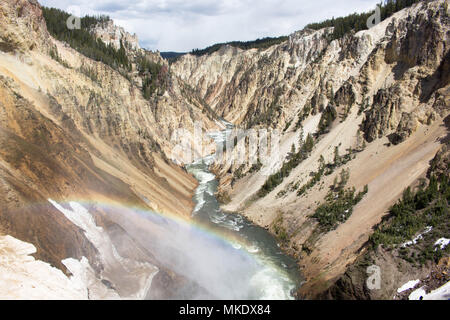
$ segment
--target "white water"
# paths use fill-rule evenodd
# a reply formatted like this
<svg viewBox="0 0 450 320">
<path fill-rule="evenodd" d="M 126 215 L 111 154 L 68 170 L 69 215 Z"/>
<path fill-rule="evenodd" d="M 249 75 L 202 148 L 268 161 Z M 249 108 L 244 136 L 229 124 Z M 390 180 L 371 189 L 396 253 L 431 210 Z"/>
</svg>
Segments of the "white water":
<svg viewBox="0 0 450 320">
<path fill-rule="evenodd" d="M 232 237 L 237 240 L 231 242 L 232 247 L 236 250 L 251 256 L 257 262 L 257 266 L 249 276 L 248 285 L 252 296 L 242 297 L 249 299 L 263 299 L 282 300 L 293 299 L 292 293 L 301 281 L 294 260 L 283 254 L 274 238 L 265 230 L 252 224 L 243 217 L 236 214 L 229 214 L 222 211 L 214 195 L 217 185 L 216 177 L 207 169 L 215 160 L 214 155 L 197 161 L 188 167 L 188 171 L 194 175 L 199 182 L 194 198 L 196 205 L 193 213 L 194 219 L 217 230 L 216 232 Z M 229 123 L 223 123 L 227 126 L 227 130 L 210 134 L 220 148 L 219 143 L 224 143 L 231 132 L 231 127 Z M 243 265 L 241 269 L 248 270 L 247 266 Z"/>
</svg>

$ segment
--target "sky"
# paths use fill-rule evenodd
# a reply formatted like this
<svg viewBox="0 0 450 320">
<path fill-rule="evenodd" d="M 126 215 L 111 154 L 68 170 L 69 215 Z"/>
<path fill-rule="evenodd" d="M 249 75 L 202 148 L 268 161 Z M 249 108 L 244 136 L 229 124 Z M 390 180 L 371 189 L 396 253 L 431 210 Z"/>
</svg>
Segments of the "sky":
<svg viewBox="0 0 450 320">
<path fill-rule="evenodd" d="M 125 28 L 129 33 L 137 33 L 141 47 L 151 50 L 184 52 L 188 52 L 196 48 L 201 49 L 216 43 L 232 41 L 247 41 L 270 36 L 277 36 L 288 35 L 303 28 L 307 23 L 318 22 L 333 17 L 343 16 L 355 12 L 364 12 L 374 9 L 379 0 L 203 0 L 137 0 L 130 3 L 122 0 L 38 0 L 43 6 L 54 7 L 83 16 L 87 14 L 91 15 L 104 14 L 108 15 L 119 25 Z"/>
</svg>

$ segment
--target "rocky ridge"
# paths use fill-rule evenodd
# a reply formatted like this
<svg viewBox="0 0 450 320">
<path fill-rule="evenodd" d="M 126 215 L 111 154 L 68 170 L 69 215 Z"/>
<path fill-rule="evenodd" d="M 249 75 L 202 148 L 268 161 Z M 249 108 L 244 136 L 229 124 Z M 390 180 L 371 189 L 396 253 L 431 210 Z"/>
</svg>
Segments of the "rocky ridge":
<svg viewBox="0 0 450 320">
<path fill-rule="evenodd" d="M 139 43 L 138 38 L 136 34 L 131 35 L 130 33 L 126 32 L 124 28 L 115 25 L 113 20 L 109 20 L 99 24 L 92 28 L 91 32 L 98 38 L 102 40 L 106 45 L 111 45 L 118 50 L 121 46 L 121 42 L 123 43 L 124 47 L 130 50 L 137 50 L 141 49 Z"/>
</svg>

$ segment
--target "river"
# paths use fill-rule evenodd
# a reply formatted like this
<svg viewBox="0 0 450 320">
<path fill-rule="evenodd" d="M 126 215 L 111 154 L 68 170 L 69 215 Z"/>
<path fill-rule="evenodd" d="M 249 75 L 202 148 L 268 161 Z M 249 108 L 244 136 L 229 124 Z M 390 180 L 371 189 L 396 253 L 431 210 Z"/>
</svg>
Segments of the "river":
<svg viewBox="0 0 450 320">
<path fill-rule="evenodd" d="M 242 261 L 242 265 L 230 267 L 230 272 L 240 272 L 239 277 L 236 277 L 236 287 L 240 289 L 245 282 L 245 290 L 241 290 L 242 294 L 241 299 L 278 299 L 283 300 L 294 299 L 293 293 L 297 290 L 302 281 L 296 261 L 282 251 L 276 239 L 267 231 L 251 222 L 243 216 L 222 211 L 219 203 L 215 196 L 218 186 L 218 182 L 214 174 L 209 171 L 209 167 L 215 161 L 215 155 L 198 160 L 186 168 L 200 182 L 194 197 L 196 206 L 192 215 L 194 220 L 199 224 L 218 234 L 229 242 L 238 255 L 245 257 Z M 223 122 L 226 126 L 227 130 L 209 134 L 218 144 L 223 143 L 232 130 L 232 124 Z M 228 286 L 233 287 L 233 280 Z"/>
</svg>

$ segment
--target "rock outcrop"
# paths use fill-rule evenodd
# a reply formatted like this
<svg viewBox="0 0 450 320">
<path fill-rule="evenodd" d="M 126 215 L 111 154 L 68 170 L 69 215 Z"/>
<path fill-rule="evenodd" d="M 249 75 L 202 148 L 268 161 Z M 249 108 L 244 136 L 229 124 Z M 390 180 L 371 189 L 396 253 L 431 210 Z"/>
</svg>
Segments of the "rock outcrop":
<svg viewBox="0 0 450 320">
<path fill-rule="evenodd" d="M 23 52 L 31 50 L 46 50 L 49 36 L 46 28 L 46 24 L 41 11 L 39 3 L 35 0 L 17 0 L 15 1 L 5 1 L 0 8 L 0 15 L 2 18 L 0 22 L 0 50 L 4 52 L 18 51 Z"/>
<path fill-rule="evenodd" d="M 135 34 L 132 35 L 124 30 L 124 28 L 115 25 L 112 20 L 108 20 L 95 26 L 91 31 L 96 37 L 102 40 L 105 44 L 113 46 L 117 50 L 121 48 L 121 43 L 127 49 L 133 51 L 139 50 L 140 48 L 137 35 Z"/>
</svg>

